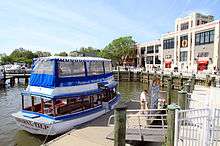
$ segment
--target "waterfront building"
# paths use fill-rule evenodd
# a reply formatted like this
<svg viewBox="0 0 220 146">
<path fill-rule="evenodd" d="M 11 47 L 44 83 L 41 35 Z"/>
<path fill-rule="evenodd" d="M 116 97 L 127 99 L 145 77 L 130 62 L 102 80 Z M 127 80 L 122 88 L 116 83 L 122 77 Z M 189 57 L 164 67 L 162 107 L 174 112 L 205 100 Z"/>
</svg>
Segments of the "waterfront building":
<svg viewBox="0 0 220 146">
<path fill-rule="evenodd" d="M 137 61 L 138 67 L 143 67 L 147 69 L 157 68 L 161 68 L 161 40 L 152 40 L 154 41 L 149 41 L 145 43 L 137 45 Z"/>
<path fill-rule="evenodd" d="M 175 30 L 162 35 L 160 39 L 161 49 L 158 56 L 161 56 L 161 63 L 160 65 L 161 69 L 170 71 L 177 70 L 183 72 L 183 71 L 194 72 L 202 71 L 204 72 L 208 71 L 211 72 L 215 71 L 220 68 L 220 41 L 219 37 L 220 31 L 220 20 L 214 20 L 214 17 L 210 15 L 205 15 L 198 13 L 194 13 L 182 18 L 177 18 L 175 22 Z M 148 42 L 138 45 L 137 49 L 139 54 L 137 55 L 139 61 L 137 66 L 143 66 L 143 64 L 146 64 L 147 58 L 146 54 L 140 58 L 141 53 L 147 52 L 146 46 L 147 46 Z M 156 55 L 156 53 L 153 54 Z"/>
</svg>

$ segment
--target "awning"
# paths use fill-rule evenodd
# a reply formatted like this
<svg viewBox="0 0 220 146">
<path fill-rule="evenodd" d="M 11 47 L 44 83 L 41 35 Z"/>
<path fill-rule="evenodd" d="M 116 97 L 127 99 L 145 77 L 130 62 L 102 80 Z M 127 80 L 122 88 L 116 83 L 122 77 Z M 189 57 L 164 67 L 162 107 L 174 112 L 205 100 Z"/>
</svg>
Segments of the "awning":
<svg viewBox="0 0 220 146">
<path fill-rule="evenodd" d="M 172 62 L 172 60 L 165 60 L 165 64 L 171 64 Z"/>
</svg>

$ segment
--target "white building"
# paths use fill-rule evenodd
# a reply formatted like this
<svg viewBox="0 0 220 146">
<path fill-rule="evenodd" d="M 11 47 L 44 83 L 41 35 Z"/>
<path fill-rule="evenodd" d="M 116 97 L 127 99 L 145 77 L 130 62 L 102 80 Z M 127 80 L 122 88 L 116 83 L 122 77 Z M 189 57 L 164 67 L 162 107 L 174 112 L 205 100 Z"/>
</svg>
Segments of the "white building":
<svg viewBox="0 0 220 146">
<path fill-rule="evenodd" d="M 154 41 L 150 41 L 142 44 L 138 44 L 138 48 L 141 48 L 136 50 L 138 50 L 137 56 L 138 60 L 137 62 L 138 66 L 139 67 L 145 67 L 146 69 L 159 68 L 157 67 L 161 68 L 161 40 L 152 40 Z"/>
<path fill-rule="evenodd" d="M 220 68 L 220 40 L 219 36 L 220 32 L 220 20 L 215 20 L 214 22 L 214 17 L 209 15 L 203 15 L 199 13 L 194 13 L 182 18 L 177 18 L 175 22 L 175 31 L 167 33 L 162 35 L 160 39 L 161 49 L 160 53 L 161 59 L 161 63 L 160 65 L 163 70 L 172 70 L 177 69 L 180 71 L 191 71 L 195 72 L 200 71 L 213 71 Z M 143 51 L 143 47 L 147 47 L 149 43 L 148 42 L 143 44 L 139 44 L 137 49 Z M 139 62 L 139 66 L 143 65 L 143 61 Z M 147 56 L 146 52 L 144 56 L 146 61 Z"/>
</svg>

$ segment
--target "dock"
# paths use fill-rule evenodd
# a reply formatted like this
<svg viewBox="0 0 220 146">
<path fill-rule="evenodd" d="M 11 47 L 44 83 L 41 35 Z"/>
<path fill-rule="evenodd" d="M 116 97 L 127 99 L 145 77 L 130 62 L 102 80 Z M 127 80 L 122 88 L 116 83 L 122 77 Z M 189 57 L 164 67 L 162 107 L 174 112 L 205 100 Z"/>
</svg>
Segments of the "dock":
<svg viewBox="0 0 220 146">
<path fill-rule="evenodd" d="M 86 127 L 81 129 L 75 130 L 73 130 L 45 144 L 45 146 L 62 146 L 60 145 L 69 146 L 74 146 L 72 145 L 81 146 L 87 145 L 90 146 L 114 146 L 114 141 L 111 140 L 106 138 L 106 135 L 113 131 L 113 127 L 96 126 L 92 126 L 90 127 Z"/>
<path fill-rule="evenodd" d="M 113 112 L 110 112 L 94 120 L 68 132 L 65 134 L 43 145 L 46 146 L 62 146 L 60 145 L 70 146 L 74 145 L 81 146 L 87 145 L 92 146 L 113 146 L 114 144 L 114 126 L 108 123 L 108 119 L 113 115 Z M 165 138 L 166 130 L 167 126 L 163 123 L 165 125 L 164 128 L 163 128 L 157 126 L 162 124 L 160 123 L 152 124 L 153 120 L 152 119 L 152 114 L 149 113 L 141 114 L 137 112 L 139 107 L 139 103 L 138 103 L 131 102 L 127 103 L 129 110 L 128 108 L 127 115 L 127 121 L 126 136 L 125 141 L 126 139 L 126 145 L 129 145 L 135 143 L 139 143 L 144 142 L 144 144 L 150 143 L 150 145 L 155 146 L 161 146 L 162 143 L 165 142 Z M 165 121 L 166 117 L 164 117 L 165 119 L 162 118 L 163 121 Z M 154 113 L 157 117 L 159 114 Z M 148 122 L 146 122 L 146 117 L 148 120 Z M 162 115 L 160 114 L 160 116 L 164 116 Z"/>
</svg>

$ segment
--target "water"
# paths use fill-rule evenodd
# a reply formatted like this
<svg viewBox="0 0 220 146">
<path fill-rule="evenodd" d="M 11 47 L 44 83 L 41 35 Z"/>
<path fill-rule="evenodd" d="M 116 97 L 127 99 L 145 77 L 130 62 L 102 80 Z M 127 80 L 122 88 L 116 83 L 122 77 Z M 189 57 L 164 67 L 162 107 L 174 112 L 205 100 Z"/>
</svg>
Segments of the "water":
<svg viewBox="0 0 220 146">
<path fill-rule="evenodd" d="M 20 94 L 23 89 L 24 91 L 24 86 L 19 86 L 12 88 L 8 88 L 5 90 L 0 90 L 0 116 L 1 114 L 0 123 L 0 146 L 15 146 L 13 145 L 20 146 L 38 146 L 43 143 L 46 137 L 44 136 L 34 135 L 20 129 L 19 128 L 16 124 L 11 114 L 20 110 L 21 106 L 21 98 Z M 129 99 L 133 99 L 138 98 L 140 94 L 143 90 L 147 88 L 147 85 L 142 83 L 136 82 L 120 82 L 118 89 L 122 96 L 122 102 L 125 102 L 129 100 Z M 53 139 L 55 137 L 49 137 L 50 138 L 46 141 Z"/>
</svg>

